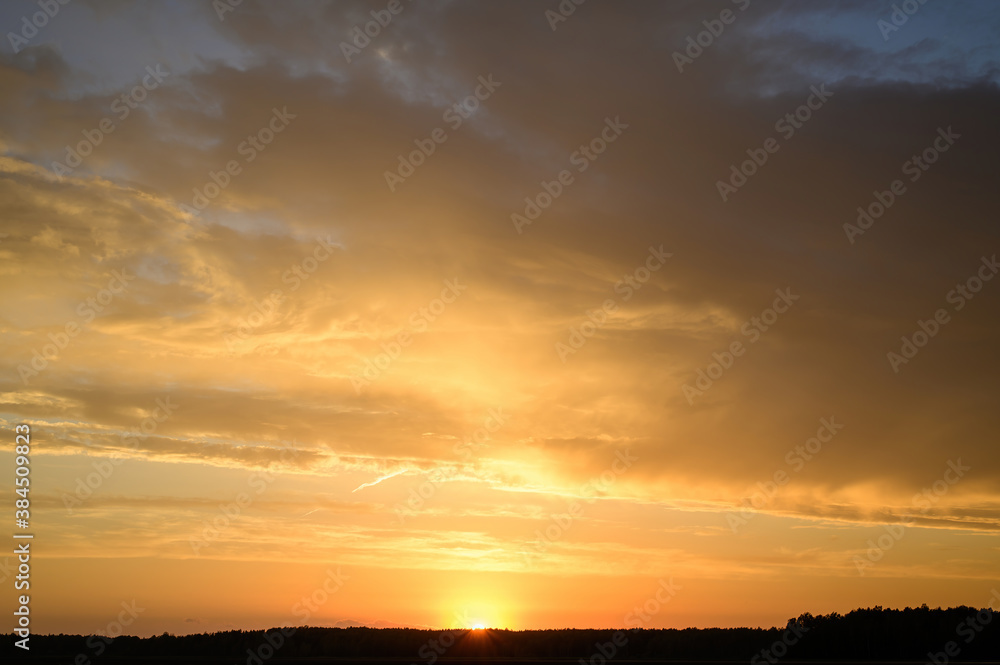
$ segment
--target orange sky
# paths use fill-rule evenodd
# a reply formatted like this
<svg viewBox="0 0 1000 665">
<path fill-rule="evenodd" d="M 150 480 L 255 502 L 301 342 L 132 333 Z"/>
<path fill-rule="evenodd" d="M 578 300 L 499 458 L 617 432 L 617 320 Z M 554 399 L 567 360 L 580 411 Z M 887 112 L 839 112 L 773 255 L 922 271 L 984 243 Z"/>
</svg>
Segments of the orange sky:
<svg viewBox="0 0 1000 665">
<path fill-rule="evenodd" d="M 32 427 L 33 614 L 35 632 L 104 632 L 128 602 L 143 608 L 125 632 L 144 635 L 292 624 L 541 627 L 774 625 L 800 613 L 845 612 L 857 606 L 983 605 L 1000 571 L 997 342 L 995 154 L 998 146 L 995 32 L 1000 12 L 988 3 L 965 2 L 948 16 L 931 4 L 884 40 L 878 10 L 854 2 L 811 8 L 780 2 L 586 4 L 552 25 L 554 4 L 410 2 L 357 53 L 340 47 L 380 4 L 245 2 L 219 18 L 208 2 L 156 8 L 74 1 L 15 53 L 9 42 L 0 53 L 1 418 L 10 443 L 0 453 L 0 490 L 12 497 L 14 424 Z M 679 72 L 675 53 L 728 8 L 734 20 Z M 5 32 L 35 5 L 12 3 L 0 12 Z M 860 233 L 858 206 L 875 211 Z"/>
</svg>

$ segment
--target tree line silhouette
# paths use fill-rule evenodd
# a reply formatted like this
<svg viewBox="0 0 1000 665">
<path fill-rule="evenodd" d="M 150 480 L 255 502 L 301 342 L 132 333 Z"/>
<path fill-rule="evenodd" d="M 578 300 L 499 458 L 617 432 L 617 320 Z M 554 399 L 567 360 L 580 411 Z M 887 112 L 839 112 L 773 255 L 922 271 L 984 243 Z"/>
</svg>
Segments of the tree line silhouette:
<svg viewBox="0 0 1000 665">
<path fill-rule="evenodd" d="M 899 610 L 876 607 L 823 615 L 802 614 L 782 628 L 592 629 L 513 630 L 499 629 L 442 631 L 407 628 L 366 628 L 289 627 L 264 631 L 231 631 L 180 636 L 165 634 L 147 638 L 124 636 L 115 638 L 61 634 L 32 636 L 30 653 L 14 647 L 15 636 L 7 634 L 0 651 L 3 662 L 22 661 L 61 663 L 65 665 L 96 665 L 102 662 L 211 662 L 254 665 L 309 659 L 384 659 L 429 664 L 467 659 L 498 658 L 533 660 L 569 659 L 594 665 L 633 660 L 716 661 L 752 662 L 757 665 L 806 660 L 916 661 L 940 665 L 953 662 L 1000 661 L 1000 622 L 995 611 L 964 606 L 946 609 L 923 607 Z"/>
</svg>

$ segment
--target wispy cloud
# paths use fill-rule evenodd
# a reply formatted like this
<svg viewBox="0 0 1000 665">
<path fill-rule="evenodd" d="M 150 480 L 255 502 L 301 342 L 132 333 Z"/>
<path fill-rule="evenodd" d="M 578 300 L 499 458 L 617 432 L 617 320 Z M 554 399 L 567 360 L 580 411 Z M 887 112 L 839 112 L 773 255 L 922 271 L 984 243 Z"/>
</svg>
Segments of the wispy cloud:
<svg viewBox="0 0 1000 665">
<path fill-rule="evenodd" d="M 352 490 L 352 493 L 356 492 L 364 488 L 376 485 L 386 480 L 408 472 L 410 469 L 401 469 L 380 477 L 373 481 L 364 483 Z"/>
</svg>

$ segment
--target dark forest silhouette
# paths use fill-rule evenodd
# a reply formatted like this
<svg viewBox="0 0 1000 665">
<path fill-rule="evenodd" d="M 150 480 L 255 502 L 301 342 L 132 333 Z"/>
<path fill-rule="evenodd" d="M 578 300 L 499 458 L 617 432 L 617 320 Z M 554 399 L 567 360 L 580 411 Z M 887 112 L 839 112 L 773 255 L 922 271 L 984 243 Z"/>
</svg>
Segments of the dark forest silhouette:
<svg viewBox="0 0 1000 665">
<path fill-rule="evenodd" d="M 405 628 L 362 628 L 290 627 L 265 631 L 232 631 L 182 636 L 163 635 L 147 638 L 50 635 L 32 636 L 30 654 L 13 647 L 14 637 L 8 634 L 0 651 L 3 663 L 14 659 L 82 665 L 117 662 L 161 662 L 180 663 L 198 661 L 256 665 L 305 659 L 385 659 L 428 664 L 474 658 L 506 658 L 530 660 L 567 659 L 595 664 L 632 660 L 725 661 L 768 663 L 803 660 L 916 661 L 941 665 L 949 662 L 1000 661 L 1000 622 L 995 611 L 963 606 L 949 609 L 909 608 L 897 610 L 877 606 L 844 614 L 800 615 L 781 628 L 631 629 L 569 629 L 514 631 L 500 629 L 435 631 Z"/>
</svg>

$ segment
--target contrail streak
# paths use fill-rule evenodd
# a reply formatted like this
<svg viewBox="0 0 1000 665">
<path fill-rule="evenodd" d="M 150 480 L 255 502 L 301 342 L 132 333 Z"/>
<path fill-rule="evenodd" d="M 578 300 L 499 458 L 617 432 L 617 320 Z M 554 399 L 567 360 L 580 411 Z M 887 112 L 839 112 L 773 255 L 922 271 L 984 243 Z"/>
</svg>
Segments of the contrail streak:
<svg viewBox="0 0 1000 665">
<path fill-rule="evenodd" d="M 383 481 L 393 477 L 407 472 L 410 469 L 402 469 L 381 477 L 371 482 L 365 483 L 362 484 L 353 490 L 352 489 L 352 493 L 356 492 L 361 489 L 379 484 Z"/>
</svg>

